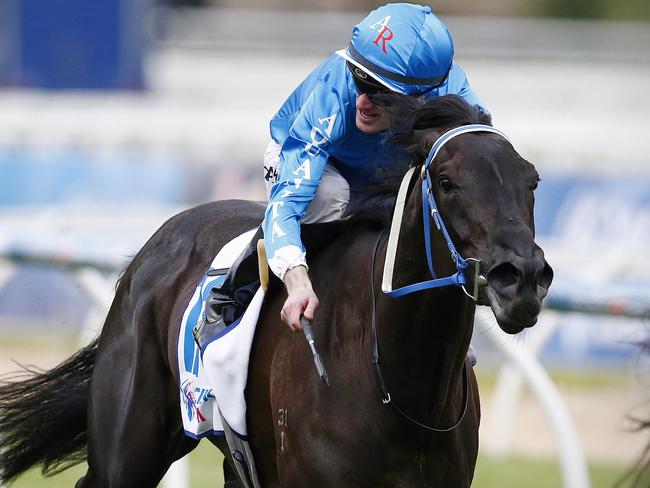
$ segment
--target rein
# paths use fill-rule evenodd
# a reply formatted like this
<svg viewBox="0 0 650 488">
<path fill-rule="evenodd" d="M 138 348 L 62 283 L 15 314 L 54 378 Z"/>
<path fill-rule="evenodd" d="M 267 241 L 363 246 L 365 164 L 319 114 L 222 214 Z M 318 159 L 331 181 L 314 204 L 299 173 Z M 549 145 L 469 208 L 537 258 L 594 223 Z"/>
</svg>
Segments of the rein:
<svg viewBox="0 0 650 488">
<path fill-rule="evenodd" d="M 371 271 L 370 279 L 371 283 L 371 300 L 372 304 L 371 321 L 372 347 L 372 361 L 379 389 L 382 402 L 385 405 L 389 405 L 396 413 L 417 426 L 428 431 L 435 432 L 448 432 L 453 430 L 458 427 L 464 418 L 467 411 L 468 401 L 468 383 L 466 365 L 464 361 L 463 368 L 463 401 L 460 416 L 454 424 L 445 428 L 438 428 L 424 424 L 414 419 L 403 411 L 392 399 L 384 381 L 379 360 L 379 356 L 376 321 L 376 309 L 375 288 L 374 281 L 376 257 L 380 241 L 384 233 L 382 232 L 378 237 L 372 254 Z"/>
<path fill-rule="evenodd" d="M 424 240 L 428 269 L 433 279 L 404 286 L 394 290 L 392 286 L 394 265 L 404 207 L 407 197 L 408 189 L 415 167 L 409 169 L 402 182 L 397 198 L 387 247 L 382 284 L 382 292 L 390 297 L 398 297 L 424 290 L 448 286 L 460 286 L 465 294 L 476 302 L 478 298 L 479 287 L 487 285 L 487 280 L 480 273 L 480 260 L 476 258 L 463 258 L 457 251 L 441 216 L 433 194 L 431 177 L 428 170 L 436 156 L 447 142 L 460 135 L 473 132 L 488 132 L 497 134 L 508 140 L 502 132 L 490 126 L 481 124 L 472 124 L 451 129 L 438 138 L 432 147 L 421 169 L 422 204 L 424 227 Z M 426 425 L 412 418 L 395 404 L 385 384 L 380 366 L 376 323 L 375 272 L 376 256 L 383 232 L 378 236 L 373 252 L 370 275 L 372 308 L 371 322 L 372 342 L 372 361 L 383 404 L 391 406 L 395 412 L 419 427 L 432 432 L 449 432 L 458 427 L 464 418 L 467 411 L 468 401 L 468 383 L 466 362 L 463 363 L 463 398 L 461 412 L 456 422 L 445 429 Z M 429 217 L 433 220 L 436 227 L 443 235 L 457 272 L 447 277 L 437 277 L 435 272 L 431 247 L 431 228 Z M 473 293 L 469 293 L 466 288 L 467 280 L 465 273 L 471 262 L 474 266 Z"/>
</svg>

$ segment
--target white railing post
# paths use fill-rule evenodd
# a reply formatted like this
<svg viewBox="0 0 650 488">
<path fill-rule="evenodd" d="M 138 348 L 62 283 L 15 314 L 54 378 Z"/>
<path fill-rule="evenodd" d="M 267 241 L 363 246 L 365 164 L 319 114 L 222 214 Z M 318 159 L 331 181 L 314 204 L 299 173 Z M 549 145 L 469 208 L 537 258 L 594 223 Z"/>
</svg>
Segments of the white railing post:
<svg viewBox="0 0 650 488">
<path fill-rule="evenodd" d="M 115 276 L 106 277 L 96 269 L 89 267 L 85 267 L 73 272 L 73 276 L 87 295 L 92 306 L 82 325 L 79 337 L 79 344 L 83 346 L 87 345 L 97 336 L 101 329 L 113 299 L 115 292 Z"/>
<path fill-rule="evenodd" d="M 490 309 L 477 309 L 476 320 L 476 326 L 478 331 L 488 337 L 509 362 L 520 371 L 526 381 L 531 392 L 541 407 L 553 431 L 556 442 L 563 482 L 565 488 L 590 488 L 591 486 L 587 464 L 575 427 L 568 411 L 552 381 L 535 356 L 531 354 L 524 348 L 512 342 L 499 328 Z"/>
<path fill-rule="evenodd" d="M 502 459 L 508 456 L 513 436 L 513 420 L 516 414 L 517 405 L 522 389 L 524 379 L 521 371 L 509 363 L 505 363 L 500 369 L 496 382 L 490 405 L 491 411 L 489 428 L 491 432 L 490 441 L 485 443 L 486 450 L 491 456 Z M 559 323 L 555 313 L 547 311 L 543 311 L 539 319 L 543 321 L 543 327 L 535 327 L 527 337 L 528 341 L 520 347 L 525 347 L 531 355 L 536 356 L 550 338 Z"/>
<path fill-rule="evenodd" d="M 8 280 L 12 277 L 15 271 L 15 266 L 9 261 L 4 259 L 0 259 L 0 288 L 4 286 Z"/>
</svg>

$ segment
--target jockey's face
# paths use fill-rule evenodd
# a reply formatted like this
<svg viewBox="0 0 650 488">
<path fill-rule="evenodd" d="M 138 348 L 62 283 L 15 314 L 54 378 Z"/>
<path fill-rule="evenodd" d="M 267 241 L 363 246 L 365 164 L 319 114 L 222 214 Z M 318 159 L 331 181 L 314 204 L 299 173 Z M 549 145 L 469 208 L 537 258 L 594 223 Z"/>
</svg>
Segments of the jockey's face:
<svg viewBox="0 0 650 488">
<path fill-rule="evenodd" d="M 364 133 L 373 134 L 388 129 L 388 117 L 384 110 L 374 105 L 367 94 L 363 93 L 357 95 L 356 102 L 356 115 L 355 120 L 357 128 Z"/>
</svg>

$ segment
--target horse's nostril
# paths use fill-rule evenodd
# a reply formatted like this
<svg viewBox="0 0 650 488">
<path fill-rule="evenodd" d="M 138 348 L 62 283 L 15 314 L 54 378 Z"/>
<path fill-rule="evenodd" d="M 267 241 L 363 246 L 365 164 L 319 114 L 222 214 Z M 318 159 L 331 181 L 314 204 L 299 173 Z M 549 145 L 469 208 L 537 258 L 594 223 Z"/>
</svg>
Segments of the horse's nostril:
<svg viewBox="0 0 650 488">
<path fill-rule="evenodd" d="M 550 265 L 545 261 L 543 269 L 539 280 L 539 284 L 542 288 L 547 289 L 549 288 L 554 276 L 554 273 Z"/>
<path fill-rule="evenodd" d="M 492 268 L 488 273 L 487 279 L 491 287 L 497 290 L 502 290 L 517 284 L 520 276 L 519 270 L 512 264 L 507 262 L 504 262 Z"/>
</svg>

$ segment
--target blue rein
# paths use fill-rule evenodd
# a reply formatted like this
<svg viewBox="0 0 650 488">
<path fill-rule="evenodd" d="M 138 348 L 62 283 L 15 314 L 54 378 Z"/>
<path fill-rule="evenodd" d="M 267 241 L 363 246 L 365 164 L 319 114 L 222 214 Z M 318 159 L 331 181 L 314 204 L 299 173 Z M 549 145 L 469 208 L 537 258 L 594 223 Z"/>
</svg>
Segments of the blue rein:
<svg viewBox="0 0 650 488">
<path fill-rule="evenodd" d="M 480 269 L 480 260 L 473 258 L 465 259 L 458 253 L 440 214 L 433 193 L 433 184 L 429 173 L 429 169 L 440 150 L 448 141 L 462 134 L 473 132 L 488 132 L 497 134 L 508 140 L 502 132 L 490 126 L 481 124 L 475 124 L 458 127 L 450 130 L 439 137 L 432 147 L 422 168 L 421 178 L 422 206 L 424 226 L 424 241 L 429 271 L 433 279 L 409 285 L 390 291 L 383 292 L 390 297 L 398 297 L 423 290 L 451 286 L 458 286 L 462 288 L 466 295 L 477 301 L 479 287 L 485 284 L 485 278 L 479 275 Z M 442 233 L 456 268 L 456 273 L 446 277 L 437 277 L 434 267 L 431 246 L 431 228 L 430 219 L 434 221 L 436 228 Z M 474 288 L 472 295 L 465 288 L 468 282 L 465 272 L 471 263 L 474 263 Z"/>
</svg>

